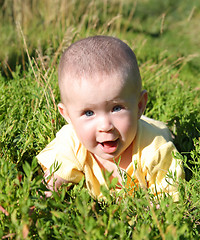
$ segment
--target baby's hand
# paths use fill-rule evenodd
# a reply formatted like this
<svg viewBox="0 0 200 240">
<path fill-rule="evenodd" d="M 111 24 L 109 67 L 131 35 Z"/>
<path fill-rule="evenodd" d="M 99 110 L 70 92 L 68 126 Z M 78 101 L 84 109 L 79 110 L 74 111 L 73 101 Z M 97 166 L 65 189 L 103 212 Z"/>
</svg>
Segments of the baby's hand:
<svg viewBox="0 0 200 240">
<path fill-rule="evenodd" d="M 52 194 L 51 190 L 52 191 L 56 191 L 57 192 L 61 185 L 64 183 L 66 184 L 69 183 L 69 182 L 57 175 L 55 173 L 50 176 L 50 171 L 48 168 L 45 172 L 44 176 L 47 184 L 47 188 L 51 191 L 46 191 L 45 194 L 46 197 L 50 197 Z"/>
</svg>

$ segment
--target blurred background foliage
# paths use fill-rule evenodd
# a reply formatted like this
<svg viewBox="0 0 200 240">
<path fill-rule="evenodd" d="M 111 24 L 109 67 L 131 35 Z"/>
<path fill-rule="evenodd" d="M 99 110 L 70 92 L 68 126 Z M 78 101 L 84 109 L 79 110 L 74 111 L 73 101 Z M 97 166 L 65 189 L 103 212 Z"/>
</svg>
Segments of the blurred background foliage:
<svg viewBox="0 0 200 240">
<path fill-rule="evenodd" d="M 142 45 L 144 45 L 138 58 L 145 61 L 150 55 L 152 59 L 158 59 L 159 52 L 168 51 L 164 54 L 172 55 L 175 59 L 182 56 L 190 56 L 190 63 L 187 67 L 191 67 L 195 74 L 199 74 L 200 59 L 199 55 L 200 51 L 200 33 L 199 29 L 200 9 L 200 2 L 197 0 L 179 0 L 175 1 L 171 0 L 162 1 L 156 0 L 91 0 L 93 1 L 85 0 L 15 0 L 1 0 L 0 3 L 0 53 L 1 69 L 6 76 L 19 64 L 26 68 L 27 59 L 21 34 L 21 30 L 25 37 L 30 56 L 36 57 L 40 53 L 46 63 L 53 61 L 52 56 L 59 50 L 63 50 L 60 46 L 62 42 L 65 47 L 76 39 L 94 34 L 114 34 L 119 37 L 128 41 L 134 42 L 134 47 L 138 48 Z"/>
</svg>

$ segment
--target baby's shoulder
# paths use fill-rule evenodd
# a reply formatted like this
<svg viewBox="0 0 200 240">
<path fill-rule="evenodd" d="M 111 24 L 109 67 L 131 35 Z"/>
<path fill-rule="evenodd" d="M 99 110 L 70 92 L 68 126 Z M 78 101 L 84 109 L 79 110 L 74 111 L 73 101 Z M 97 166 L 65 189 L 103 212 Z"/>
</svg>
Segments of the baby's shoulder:
<svg viewBox="0 0 200 240">
<path fill-rule="evenodd" d="M 69 124 L 67 124 L 63 126 L 56 134 L 56 138 L 65 138 L 67 136 L 73 135 L 73 131 L 74 131 L 71 125 Z"/>
<path fill-rule="evenodd" d="M 139 119 L 139 124 L 140 134 L 141 134 L 146 138 L 163 138 L 167 141 L 172 141 L 172 135 L 170 131 L 166 125 L 166 124 L 160 121 L 146 117 L 147 116 L 142 116 L 140 120 Z"/>
<path fill-rule="evenodd" d="M 80 144 L 80 142 L 76 134 L 74 129 L 71 124 L 66 124 L 68 125 L 64 125 L 56 134 L 56 143 L 59 144 L 65 144 L 67 143 L 69 145 Z"/>
</svg>

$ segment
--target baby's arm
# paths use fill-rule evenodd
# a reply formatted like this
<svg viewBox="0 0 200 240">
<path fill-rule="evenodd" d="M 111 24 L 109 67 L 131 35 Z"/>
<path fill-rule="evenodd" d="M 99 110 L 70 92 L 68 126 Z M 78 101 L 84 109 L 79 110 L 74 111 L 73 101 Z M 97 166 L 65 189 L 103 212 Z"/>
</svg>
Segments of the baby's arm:
<svg viewBox="0 0 200 240">
<path fill-rule="evenodd" d="M 151 158 L 151 163 L 150 161 L 148 167 L 149 175 L 149 179 L 150 187 L 154 193 L 160 193 L 164 192 L 169 194 L 173 197 L 174 201 L 178 201 L 179 197 L 178 186 L 178 180 L 180 179 L 184 179 L 184 175 L 185 177 L 183 166 L 181 160 L 174 158 L 172 153 L 176 153 L 177 151 L 175 147 L 172 142 L 167 142 L 167 143 L 161 146 L 154 154 L 153 158 Z"/>
<path fill-rule="evenodd" d="M 51 191 L 46 191 L 45 193 L 46 197 L 50 197 L 52 195 L 52 191 L 56 191 L 57 192 L 61 185 L 64 183 L 66 184 L 69 183 L 68 181 L 62 178 L 56 174 L 54 173 L 50 178 L 50 171 L 48 168 L 45 172 L 44 176 L 47 183 L 47 188 Z"/>
</svg>

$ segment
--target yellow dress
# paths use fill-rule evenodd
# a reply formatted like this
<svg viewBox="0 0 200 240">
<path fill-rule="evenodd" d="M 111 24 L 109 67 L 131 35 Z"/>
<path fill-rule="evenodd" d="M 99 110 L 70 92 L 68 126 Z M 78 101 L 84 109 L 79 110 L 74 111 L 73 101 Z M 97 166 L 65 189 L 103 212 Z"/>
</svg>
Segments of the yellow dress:
<svg viewBox="0 0 200 240">
<path fill-rule="evenodd" d="M 127 174 L 127 180 L 126 184 L 127 188 L 132 189 L 139 184 L 141 186 L 145 188 L 149 188 L 153 194 L 164 192 L 172 195 L 174 200 L 178 200 L 178 196 L 177 187 L 172 178 L 169 178 L 168 173 L 175 177 L 175 179 L 184 178 L 184 172 L 181 161 L 174 158 L 172 153 L 177 151 L 172 141 L 170 133 L 167 127 L 163 123 L 149 118 L 144 117 L 138 121 L 138 128 L 136 137 L 134 141 L 132 152 L 132 161 L 126 170 Z M 74 183 L 78 183 L 85 176 L 86 186 L 91 196 L 98 199 L 102 197 L 102 194 L 100 190 L 102 184 L 107 187 L 107 185 L 101 169 L 94 157 L 80 142 L 72 126 L 69 124 L 63 127 L 56 135 L 55 139 L 47 145 L 45 149 L 37 155 L 37 158 L 44 171 L 49 168 L 54 164 L 55 160 L 60 166 L 56 173 L 59 176 L 67 181 Z"/>
</svg>

